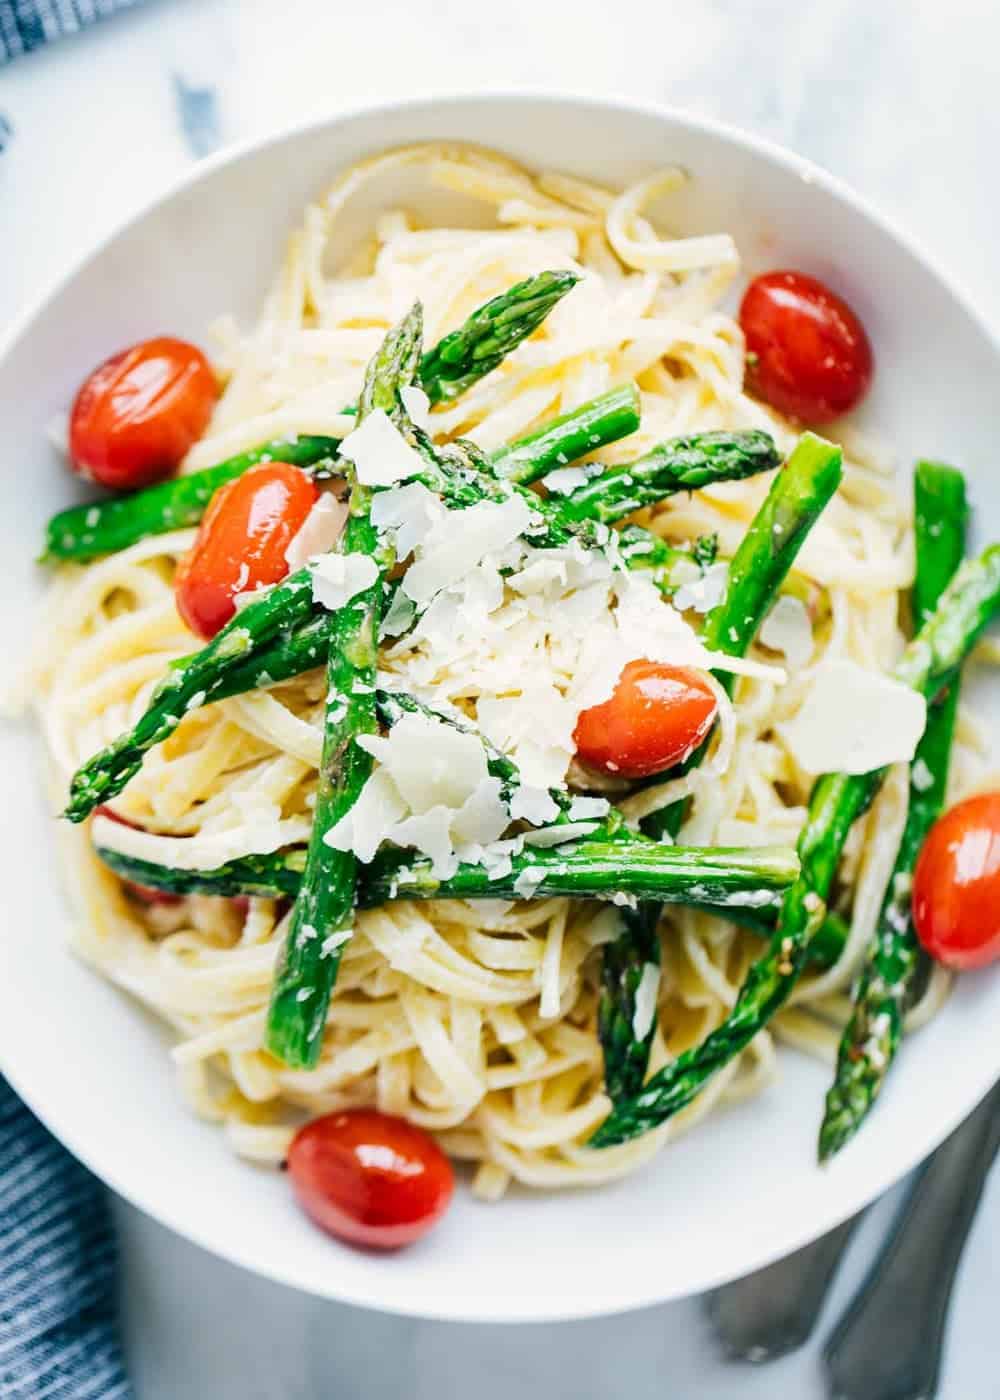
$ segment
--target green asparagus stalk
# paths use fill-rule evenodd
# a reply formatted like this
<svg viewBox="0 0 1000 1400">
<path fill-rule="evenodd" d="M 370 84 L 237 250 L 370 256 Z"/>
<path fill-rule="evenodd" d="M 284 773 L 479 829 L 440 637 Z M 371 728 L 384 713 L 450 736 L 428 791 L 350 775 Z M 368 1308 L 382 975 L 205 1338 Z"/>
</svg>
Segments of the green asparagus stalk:
<svg viewBox="0 0 1000 1400">
<path fill-rule="evenodd" d="M 358 903 L 369 908 L 396 899 L 438 899 L 521 898 L 525 876 L 531 876 L 532 897 L 608 898 L 623 892 L 641 899 L 685 903 L 696 897 L 720 914 L 752 892 L 773 891 L 777 900 L 795 877 L 799 865 L 792 849 L 783 847 L 703 848 L 661 845 L 625 835 L 607 841 L 589 837 L 554 847 L 527 847 L 513 858 L 510 872 L 492 875 L 480 864 L 463 863 L 446 879 L 435 877 L 429 859 L 387 845 L 360 873 Z M 301 890 L 306 854 L 300 849 L 263 856 L 244 857 L 208 871 L 176 870 L 128 856 L 109 848 L 96 847 L 100 860 L 124 879 L 179 894 L 294 896 Z M 322 941 L 323 926 L 316 925 L 321 939 L 307 938 L 305 947 L 312 950 Z M 310 997 L 308 1015 L 315 1011 Z"/>
<path fill-rule="evenodd" d="M 343 553 L 369 556 L 377 566 L 376 580 L 334 613 L 335 623 L 328 650 L 326 713 L 314 819 L 302 882 L 272 989 L 265 1042 L 272 1055 L 295 1068 L 311 1068 L 319 1058 L 329 1002 L 343 947 L 353 927 L 359 865 L 354 853 L 336 850 L 325 843 L 326 834 L 351 810 L 370 774 L 373 758 L 355 742 L 360 735 L 376 732 L 375 681 L 378 631 L 384 599 L 383 583 L 396 558 L 391 543 L 374 528 L 370 515 L 373 490 L 355 480 L 351 490 L 349 519 L 342 539 Z M 369 366 L 359 408 L 359 421 L 378 408 L 399 417 L 399 390 L 413 381 L 421 349 L 422 314 L 419 302 L 388 336 Z"/>
<path fill-rule="evenodd" d="M 125 548 L 146 537 L 198 523 L 216 489 L 261 461 L 282 460 L 323 475 L 330 475 L 340 442 L 335 438 L 305 435 L 269 443 L 203 470 L 131 494 L 67 509 L 48 522 L 44 560 L 85 560 Z M 542 322 L 547 314 L 579 280 L 575 273 L 548 271 L 518 284 L 475 310 L 465 323 L 423 356 L 417 379 L 433 404 L 452 399 L 491 370 Z M 583 453 L 635 430 L 638 425 L 638 405 L 635 387 L 628 386 L 605 396 L 535 435 L 537 446 L 515 444 L 501 454 L 504 464 L 530 466 L 536 475 L 544 475 L 585 433 L 588 445 L 579 450 Z"/>
<path fill-rule="evenodd" d="M 477 309 L 460 328 L 446 336 L 421 359 L 418 381 L 433 402 L 451 402 L 491 371 L 542 323 L 552 309 L 577 283 L 579 275 L 568 271 L 547 271 L 517 284 Z"/>
<path fill-rule="evenodd" d="M 603 1052 L 605 1091 L 615 1104 L 640 1090 L 645 1079 L 656 1025 L 655 1016 L 651 1025 L 637 1028 L 638 992 L 648 966 L 660 970 L 661 950 L 658 928 L 662 907 L 660 902 L 643 902 L 632 908 L 621 909 L 622 932 L 601 951 L 601 987 L 598 1004 L 598 1035 Z M 677 849 L 654 843 L 654 850 Z"/>
<path fill-rule="evenodd" d="M 913 869 L 926 836 L 943 808 L 959 690 L 957 673 L 929 710 L 926 728 L 911 764 L 908 810 L 904 830 L 871 945 L 854 989 L 852 1014 L 841 1039 L 834 1081 L 829 1091 L 819 1137 L 819 1159 L 828 1160 L 856 1133 L 873 1105 L 899 1047 L 904 1014 L 917 973 L 924 959 L 913 926 L 910 898 Z M 964 556 L 967 509 L 964 477 L 944 463 L 918 462 L 915 475 L 916 580 L 913 595 L 914 624 L 919 627 L 929 615 Z"/>
<path fill-rule="evenodd" d="M 779 924 L 764 955 L 753 964 L 730 1015 L 702 1044 L 686 1052 L 655 1075 L 637 1095 L 617 1105 L 592 1138 L 592 1146 L 603 1147 L 627 1141 L 663 1123 L 692 1100 L 717 1071 L 741 1053 L 786 1001 L 806 961 L 810 943 L 825 920 L 825 904 L 846 837 L 855 819 L 867 808 L 884 778 L 884 769 L 863 775 L 829 774 L 818 779 L 811 796 L 806 823 L 799 841 L 800 875 L 786 893 Z M 905 650 L 892 674 L 932 701 L 950 678 L 1000 606 L 1000 544 L 994 544 L 959 569 L 933 611 Z"/>
<path fill-rule="evenodd" d="M 227 459 L 211 467 L 159 483 L 140 491 L 69 508 L 51 518 L 46 527 L 46 546 L 41 562 L 72 560 L 82 562 L 124 549 L 147 537 L 190 526 L 199 522 L 216 490 L 259 463 L 281 460 L 309 470 L 311 475 L 321 477 L 334 474 L 339 440 L 330 437 L 302 435 L 293 438 L 277 440 Z"/>
<path fill-rule="evenodd" d="M 546 423 L 527 435 L 493 453 L 490 458 L 494 472 L 505 479 L 525 484 L 536 481 L 552 470 L 569 464 L 604 446 L 628 436 L 639 428 L 640 406 L 638 391 L 632 383 L 613 389 Z"/>
<path fill-rule="evenodd" d="M 676 492 L 695 490 L 720 481 L 737 480 L 778 467 L 780 457 L 773 438 L 766 432 L 752 430 L 741 432 L 717 431 L 674 439 L 658 445 L 638 460 L 611 467 L 566 495 L 560 504 L 565 519 L 591 519 L 611 524 Z"/>
<path fill-rule="evenodd" d="M 776 477 L 729 566 L 725 595 L 704 621 L 703 636 L 706 646 L 729 655 L 744 655 L 784 581 L 808 533 L 835 492 L 841 477 L 841 451 L 809 432 L 801 438 L 782 471 Z M 659 909 L 625 910 L 621 936 L 604 949 L 599 1021 L 607 1090 L 614 1103 L 638 1093 L 645 1078 L 656 1024 L 635 1036 L 635 995 L 645 967 L 658 961 L 658 941 L 649 933 L 658 925 Z M 643 824 L 643 831 L 655 840 L 676 836 L 687 803 L 679 802 L 651 814 Z M 700 762 L 707 750 L 707 740 L 688 760 L 684 771 Z M 716 679 L 729 691 L 733 681 L 731 673 L 716 672 Z"/>
<path fill-rule="evenodd" d="M 177 895 L 202 894 L 221 897 L 254 896 L 278 898 L 295 896 L 299 890 L 306 853 L 304 848 L 293 848 L 272 854 L 241 857 L 209 870 L 188 870 L 162 865 L 95 844 L 95 855 L 122 879 Z M 767 904 L 752 907 L 729 900 L 724 908 L 688 897 L 678 903 L 731 921 L 766 939 L 772 934 L 781 902 L 780 891 L 775 890 Z M 831 967 L 838 961 L 848 936 L 848 927 L 837 915 L 829 914 L 809 949 L 809 964 L 819 970 Z M 397 886 L 395 893 L 384 884 L 384 899 L 368 894 L 366 869 L 361 870 L 358 905 L 365 908 L 395 898 L 412 897 Z M 440 883 L 435 897 L 443 899 L 456 896 L 449 878 Z M 527 847 L 519 870 L 532 869 L 533 849 Z M 589 844 L 589 836 L 573 848 L 582 861 Z M 615 838 L 616 849 L 636 838 L 623 835 Z M 577 897 L 588 897 L 589 893 L 581 875 Z M 499 897 L 493 886 L 482 892 L 489 898 Z M 660 851 L 672 848 L 654 844 L 653 849 Z M 755 899 L 762 893 L 755 889 Z"/>
</svg>

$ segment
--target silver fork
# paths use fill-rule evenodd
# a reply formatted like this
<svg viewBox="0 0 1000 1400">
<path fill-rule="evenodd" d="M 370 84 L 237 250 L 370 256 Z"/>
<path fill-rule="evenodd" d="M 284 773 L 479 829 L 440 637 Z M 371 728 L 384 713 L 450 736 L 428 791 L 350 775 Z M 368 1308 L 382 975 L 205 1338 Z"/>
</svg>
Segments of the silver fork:
<svg viewBox="0 0 1000 1400">
<path fill-rule="evenodd" d="M 889 1243 L 825 1348 L 824 1361 L 833 1400 L 927 1400 L 935 1393 L 945 1326 L 954 1277 L 985 1179 L 1000 1142 L 1000 1085 L 928 1161 L 900 1213 Z M 803 1249 L 754 1274 L 715 1291 L 706 1298 L 706 1310 L 723 1350 L 732 1359 L 759 1362 L 775 1359 L 804 1344 L 812 1334 L 837 1268 L 860 1215 Z"/>
<path fill-rule="evenodd" d="M 950 1300 L 959 1263 L 981 1196 L 985 1181 L 1000 1146 L 1000 1090 L 998 1086 L 927 1162 L 900 1213 L 888 1241 L 869 1276 L 824 1347 L 824 1364 L 831 1400 L 929 1400 L 937 1394 Z"/>
</svg>

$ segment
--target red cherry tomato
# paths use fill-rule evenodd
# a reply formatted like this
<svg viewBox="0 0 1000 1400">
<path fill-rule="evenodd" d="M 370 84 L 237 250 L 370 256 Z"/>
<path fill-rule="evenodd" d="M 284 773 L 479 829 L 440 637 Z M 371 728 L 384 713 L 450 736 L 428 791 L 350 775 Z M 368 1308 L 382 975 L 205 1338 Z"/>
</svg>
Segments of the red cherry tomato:
<svg viewBox="0 0 1000 1400">
<path fill-rule="evenodd" d="M 864 327 L 849 305 L 818 280 L 795 271 L 776 271 L 754 278 L 744 295 L 739 314 L 748 353 L 747 379 L 750 390 L 782 413 L 806 424 L 824 424 L 852 410 L 866 394 L 873 374 L 872 350 Z"/>
<path fill-rule="evenodd" d="M 325 1115 L 306 1124 L 293 1139 L 287 1161 L 294 1190 L 305 1212 L 324 1230 L 351 1243 L 378 1249 L 395 1249 L 421 1238 L 445 1212 L 453 1193 L 454 1181 L 451 1163 L 431 1137 L 421 1129 L 400 1118 L 369 1109 L 355 1109 Z"/>
<path fill-rule="evenodd" d="M 206 427 L 218 394 L 218 383 L 208 360 L 196 346 L 168 337 L 160 337 L 137 344 L 109 358 L 90 374 L 78 391 L 71 413 L 69 437 L 70 458 L 75 473 L 116 490 L 129 491 L 160 481 L 171 474 Z"/>
<path fill-rule="evenodd" d="M 947 811 L 933 826 L 923 846 L 914 871 L 912 906 L 915 928 L 921 944 L 932 957 L 955 969 L 977 968 L 1000 958 L 1000 792 L 971 797 Z"/>
<path fill-rule="evenodd" d="M 145 886 L 129 880 L 122 880 L 122 885 L 126 892 L 138 901 L 146 905 L 175 905 L 181 902 L 182 896 L 168 891 Z M 134 830 L 144 830 L 141 826 L 124 818 L 105 805 L 100 805 L 95 810 L 94 815 L 103 817 Z"/>
<path fill-rule="evenodd" d="M 579 714 L 574 736 L 578 758 L 587 765 L 626 778 L 642 778 L 661 771 L 683 760 L 709 732 L 717 710 L 716 698 L 704 677 L 694 670 L 639 659 L 626 665 L 610 699 Z"/>
<path fill-rule="evenodd" d="M 235 597 L 238 593 L 280 581 L 289 571 L 284 553 L 318 498 L 317 487 L 301 470 L 285 462 L 271 462 L 256 465 L 216 491 L 203 518 L 192 550 L 181 560 L 175 578 L 175 596 L 179 612 L 190 629 L 208 640 L 235 614 Z"/>
</svg>

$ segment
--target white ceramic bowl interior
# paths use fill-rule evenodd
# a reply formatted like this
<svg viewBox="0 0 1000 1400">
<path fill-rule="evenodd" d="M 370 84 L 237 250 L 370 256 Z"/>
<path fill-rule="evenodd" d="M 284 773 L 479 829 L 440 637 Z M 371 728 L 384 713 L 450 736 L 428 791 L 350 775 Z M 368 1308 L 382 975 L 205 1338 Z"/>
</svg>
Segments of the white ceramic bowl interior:
<svg viewBox="0 0 1000 1400">
<path fill-rule="evenodd" d="M 176 1094 L 165 1033 L 140 1007 L 74 960 L 65 949 L 68 919 L 56 865 L 53 818 L 41 794 L 39 748 L 15 727 L 0 732 L 5 778 L 0 863 L 7 918 L 0 946 L 0 1065 L 28 1102 L 72 1150 L 125 1197 L 177 1231 L 230 1260 L 320 1295 L 405 1313 L 456 1319 L 518 1321 L 592 1316 L 678 1297 L 745 1273 L 802 1244 L 854 1212 L 927 1153 L 981 1097 L 1000 1072 L 1000 980 L 988 974 L 966 976 L 941 1016 L 906 1047 L 877 1111 L 856 1142 L 824 1171 L 815 1164 L 815 1138 L 828 1072 L 787 1050 L 779 1083 L 747 1105 L 719 1113 L 638 1175 L 615 1186 L 550 1195 L 513 1192 L 500 1205 L 482 1205 L 462 1191 L 444 1226 L 413 1250 L 385 1259 L 339 1247 L 302 1218 L 280 1173 L 255 1169 L 231 1155 L 220 1132 L 192 1118 Z M 745 136 L 671 112 L 591 100 L 509 96 L 425 101 L 344 115 L 208 164 L 100 246 L 30 315 L 0 358 L 0 411 L 7 457 L 0 479 L 0 547 L 7 562 L 0 621 L 10 665 L 27 645 L 42 579 L 33 564 L 47 515 L 74 499 L 74 486 L 45 439 L 44 427 L 92 365 L 118 346 L 157 332 L 202 337 L 209 322 L 225 309 L 250 319 L 272 273 L 285 233 L 306 200 L 346 164 L 383 148 L 429 138 L 459 138 L 497 147 L 531 165 L 554 167 L 617 184 L 667 163 L 682 162 L 696 178 L 670 207 L 678 231 L 732 231 L 749 270 L 794 266 L 828 279 L 850 299 L 869 329 L 878 359 L 877 379 L 863 419 L 907 466 L 916 454 L 940 456 L 963 465 L 973 481 L 977 541 L 1000 526 L 996 447 L 1000 434 L 1000 349 L 974 314 L 915 250 L 826 174 Z M 425 191 L 420 197 L 428 214 L 484 217 L 483 208 Z M 352 231 L 360 231 L 373 209 L 369 200 L 355 205 Z"/>
</svg>

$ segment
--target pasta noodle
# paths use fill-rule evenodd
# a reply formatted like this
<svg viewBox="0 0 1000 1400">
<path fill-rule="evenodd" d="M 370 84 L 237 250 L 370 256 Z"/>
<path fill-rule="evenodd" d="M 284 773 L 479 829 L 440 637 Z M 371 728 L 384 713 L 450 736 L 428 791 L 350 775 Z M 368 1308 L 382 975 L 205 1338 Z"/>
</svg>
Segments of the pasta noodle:
<svg viewBox="0 0 1000 1400">
<path fill-rule="evenodd" d="M 285 1068 L 262 1050 L 268 984 L 289 914 L 274 900 L 189 899 L 179 906 L 139 906 L 94 856 L 87 831 L 62 831 L 67 882 L 78 909 L 78 951 L 173 1027 L 179 1086 L 196 1112 L 222 1125 L 234 1151 L 258 1161 L 278 1163 L 302 1117 L 347 1105 L 374 1104 L 433 1130 L 451 1153 L 476 1164 L 476 1190 L 495 1200 L 511 1181 L 547 1188 L 605 1182 L 632 1171 L 725 1101 L 760 1092 L 778 1071 L 775 1037 L 830 1060 L 849 982 L 871 934 L 906 807 L 906 769 L 899 769 L 850 841 L 843 871 L 853 890 L 854 931 L 836 967 L 801 982 L 788 1009 L 674 1121 L 642 1139 L 595 1154 L 583 1144 L 608 1110 L 595 1025 L 601 906 L 569 901 L 394 904 L 362 912 L 344 954 L 319 1066 L 309 1073 Z M 665 437 L 698 429 L 766 426 L 784 450 L 795 440 L 789 426 L 743 392 L 743 335 L 721 303 L 739 265 L 728 234 L 675 239 L 655 230 L 654 212 L 687 177 L 672 167 L 617 193 L 551 171 L 534 176 L 497 155 L 457 145 L 426 145 L 383 155 L 345 173 L 326 197 L 307 207 L 255 328 L 243 333 L 230 318 L 217 323 L 217 364 L 228 380 L 208 432 L 184 463 L 191 471 L 285 433 L 348 433 L 352 421 L 342 413 L 385 329 L 419 296 L 430 343 L 510 283 L 551 267 L 572 267 L 583 280 L 529 341 L 461 398 L 434 411 L 434 431 L 492 448 L 616 384 L 636 378 L 643 398 L 639 432 L 597 453 L 602 462 L 627 461 Z M 720 693 L 722 722 L 710 763 L 687 777 L 646 789 L 624 806 L 633 818 L 690 792 L 693 800 L 682 840 L 743 845 L 794 841 L 804 818 L 810 778 L 798 769 L 775 728 L 799 710 L 814 666 L 838 655 L 882 671 L 900 649 L 899 594 L 913 579 L 909 523 L 878 454 L 852 443 L 842 488 L 801 552 L 796 572 L 816 612 L 814 654 L 780 686 L 761 675 L 738 679 L 736 705 Z M 194 711 L 147 760 L 114 807 L 142 829 L 126 833 L 132 851 L 150 859 L 197 867 L 307 839 L 321 742 L 324 677 L 318 672 Z M 159 535 L 91 565 L 62 565 L 53 581 L 44 643 L 30 674 L 59 799 L 76 765 L 136 720 L 167 663 L 193 649 L 173 602 L 172 575 L 194 532 Z M 664 957 L 653 1068 L 698 1040 L 723 1019 L 760 942 L 716 916 L 675 909 L 662 918 Z M 711 487 L 642 512 L 641 521 L 670 542 L 717 532 L 723 554 L 731 554 L 768 487 L 761 478 Z M 388 203 L 361 244 L 338 256 L 341 222 L 358 193 L 386 188 L 402 175 L 461 194 L 491 226 L 438 228 Z M 437 675 L 425 647 L 412 635 L 387 649 L 383 664 L 403 683 L 462 704 L 475 694 L 474 657 Z M 964 715 L 957 742 L 955 785 L 966 791 L 982 779 L 980 735 Z M 925 1019 L 948 991 L 939 969 L 911 1020 Z"/>
</svg>

